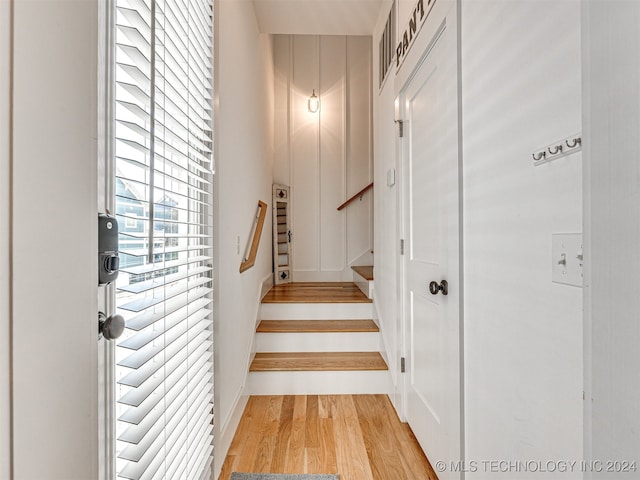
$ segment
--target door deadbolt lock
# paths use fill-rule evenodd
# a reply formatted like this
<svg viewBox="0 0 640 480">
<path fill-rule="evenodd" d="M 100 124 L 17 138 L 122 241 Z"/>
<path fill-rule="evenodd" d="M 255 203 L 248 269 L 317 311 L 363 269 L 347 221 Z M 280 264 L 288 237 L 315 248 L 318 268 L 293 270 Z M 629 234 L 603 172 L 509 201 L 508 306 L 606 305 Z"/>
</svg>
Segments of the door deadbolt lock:
<svg viewBox="0 0 640 480">
<path fill-rule="evenodd" d="M 438 283 L 434 281 L 430 282 L 429 286 L 429 290 L 432 295 L 437 295 L 440 291 L 444 296 L 448 295 L 448 283 L 446 280 L 442 280 L 439 285 Z"/>
<path fill-rule="evenodd" d="M 98 312 L 98 318 L 99 322 L 98 326 L 99 332 L 99 339 L 103 337 L 107 340 L 115 340 L 121 336 L 125 328 L 125 321 L 123 317 L 118 314 L 107 317 L 103 312 Z"/>
<path fill-rule="evenodd" d="M 98 280 L 98 285 L 108 285 L 117 279 L 119 270 L 118 239 L 118 225 L 116 217 L 108 214 L 98 214 L 98 271 L 99 275 Z"/>
</svg>

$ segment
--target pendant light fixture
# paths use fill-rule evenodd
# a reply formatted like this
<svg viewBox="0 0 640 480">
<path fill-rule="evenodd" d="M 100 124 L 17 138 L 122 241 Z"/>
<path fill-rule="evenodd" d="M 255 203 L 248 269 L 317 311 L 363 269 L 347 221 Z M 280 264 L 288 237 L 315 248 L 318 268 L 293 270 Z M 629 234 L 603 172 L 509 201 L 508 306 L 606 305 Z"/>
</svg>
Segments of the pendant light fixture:
<svg viewBox="0 0 640 480">
<path fill-rule="evenodd" d="M 308 100 L 308 111 L 311 113 L 316 113 L 319 109 L 320 102 L 318 97 L 315 92 L 314 88 L 311 96 Z"/>
</svg>

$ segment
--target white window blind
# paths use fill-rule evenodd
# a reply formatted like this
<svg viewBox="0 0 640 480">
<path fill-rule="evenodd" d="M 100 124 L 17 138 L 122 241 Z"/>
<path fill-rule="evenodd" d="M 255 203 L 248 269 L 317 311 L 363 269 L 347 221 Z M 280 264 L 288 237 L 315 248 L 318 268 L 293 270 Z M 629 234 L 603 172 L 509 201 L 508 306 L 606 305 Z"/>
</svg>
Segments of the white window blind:
<svg viewBox="0 0 640 480">
<path fill-rule="evenodd" d="M 120 233 L 120 273 L 116 287 L 116 307 L 126 320 L 127 329 L 116 345 L 116 469 L 118 478 L 137 480 L 175 479 L 196 480 L 209 468 L 213 446 L 212 244 L 211 185 L 212 165 L 212 0 L 115 0 L 115 115 L 116 211 Z"/>
</svg>

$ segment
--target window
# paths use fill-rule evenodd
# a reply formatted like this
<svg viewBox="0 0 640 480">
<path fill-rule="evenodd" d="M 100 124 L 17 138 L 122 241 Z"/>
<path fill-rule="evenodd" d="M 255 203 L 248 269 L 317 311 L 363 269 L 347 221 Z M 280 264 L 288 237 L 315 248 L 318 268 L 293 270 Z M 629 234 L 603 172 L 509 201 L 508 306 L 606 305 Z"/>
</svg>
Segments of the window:
<svg viewBox="0 0 640 480">
<path fill-rule="evenodd" d="M 116 285 L 116 309 L 126 318 L 127 326 L 115 349 L 116 397 L 116 472 L 118 478 L 137 480 L 179 479 L 198 480 L 209 468 L 213 446 L 212 243 L 212 43 L 212 0 L 114 0 L 115 15 L 114 102 L 114 132 L 116 212 L 120 231 L 121 272 Z"/>
<path fill-rule="evenodd" d="M 392 5 L 385 24 L 385 27 L 380 37 L 379 44 L 379 88 L 383 88 L 382 87 L 389 71 L 395 55 L 395 38 L 396 22 L 395 18 L 396 6 L 395 1 Z"/>
</svg>

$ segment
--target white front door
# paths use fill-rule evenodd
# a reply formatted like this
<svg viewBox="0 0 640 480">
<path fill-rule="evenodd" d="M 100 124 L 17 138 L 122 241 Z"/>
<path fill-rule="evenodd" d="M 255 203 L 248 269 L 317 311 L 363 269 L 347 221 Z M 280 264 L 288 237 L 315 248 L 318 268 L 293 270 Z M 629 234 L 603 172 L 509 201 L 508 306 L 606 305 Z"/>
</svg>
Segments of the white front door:
<svg viewBox="0 0 640 480">
<path fill-rule="evenodd" d="M 459 478 L 459 473 L 452 471 L 461 454 L 460 339 L 459 217 L 458 118 L 456 42 L 455 29 L 446 21 L 433 38 L 423 59 L 400 93 L 399 102 L 404 131 L 401 146 L 403 178 L 403 218 L 405 246 L 404 266 L 404 330 L 406 360 L 405 397 L 406 417 L 418 440 L 441 479 Z"/>
</svg>

